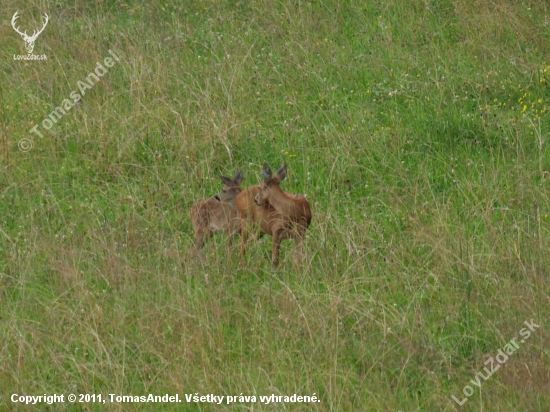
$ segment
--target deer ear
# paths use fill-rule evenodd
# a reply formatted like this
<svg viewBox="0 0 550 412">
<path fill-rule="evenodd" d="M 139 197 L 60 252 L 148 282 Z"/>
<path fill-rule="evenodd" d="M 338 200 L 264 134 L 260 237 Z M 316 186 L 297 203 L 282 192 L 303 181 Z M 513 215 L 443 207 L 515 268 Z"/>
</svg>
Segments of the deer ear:
<svg viewBox="0 0 550 412">
<path fill-rule="evenodd" d="M 243 179 L 243 175 L 241 170 L 238 170 L 238 171 L 235 176 L 233 180 L 234 183 L 238 186 L 240 185 Z"/>
<path fill-rule="evenodd" d="M 222 182 L 226 185 L 231 185 L 233 182 L 233 180 L 227 177 L 220 175 L 220 178 Z"/>
<path fill-rule="evenodd" d="M 276 177 L 281 181 L 286 177 L 287 171 L 286 166 L 283 162 L 279 168 L 276 173 Z"/>
<path fill-rule="evenodd" d="M 262 171 L 262 175 L 265 181 L 266 181 L 270 180 L 272 176 L 272 172 L 267 163 L 264 163 L 264 165 Z"/>
</svg>

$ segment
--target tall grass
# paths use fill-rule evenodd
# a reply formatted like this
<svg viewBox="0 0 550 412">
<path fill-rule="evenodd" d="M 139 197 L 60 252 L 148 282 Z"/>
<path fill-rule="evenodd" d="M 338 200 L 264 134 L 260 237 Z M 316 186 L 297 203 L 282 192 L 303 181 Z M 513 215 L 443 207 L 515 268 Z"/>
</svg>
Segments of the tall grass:
<svg viewBox="0 0 550 412">
<path fill-rule="evenodd" d="M 547 2 L 530 1 L 416 0 L 406 1 L 268 1 L 94 2 L 76 1 L 8 2 L 4 9 L 0 66 L 2 127 L 8 148 L 3 148 L 0 181 L 0 405 L 7 410 L 25 409 L 10 402 L 11 394 L 94 393 L 128 395 L 191 393 L 226 395 L 319 395 L 320 404 L 279 404 L 282 410 L 355 411 L 432 411 L 437 410 L 544 411 L 549 401 L 550 365 L 548 347 L 550 209 L 548 183 L 550 156 L 548 149 L 550 62 L 547 55 L 550 33 Z M 300 269 L 293 264 L 292 241 L 283 242 L 281 268 L 270 268 L 271 238 L 265 237 L 251 244 L 242 268 L 235 253 L 227 253 L 223 236 L 214 237 L 206 247 L 204 263 L 186 254 L 194 239 L 187 209 L 195 202 L 219 191 L 219 174 L 231 175 L 242 168 L 246 185 L 257 184 L 264 160 L 274 167 L 285 161 L 290 171 L 283 190 L 307 195 L 315 215 L 307 235 L 306 260 Z M 41 138 L 28 131 L 48 116 L 106 56 L 110 48 L 121 58 L 81 100 Z M 461 408 L 450 397 L 464 398 L 462 389 L 531 318 L 541 326 Z M 23 42 L 8 23 L 17 9 L 23 29 L 39 23 L 41 11 L 50 14 L 50 23 L 37 40 L 34 53 L 48 55 L 46 62 L 14 61 L 12 55 L 24 53 Z M 64 404 L 66 410 L 159 410 L 155 404 Z M 260 402 L 219 406 L 181 403 L 183 410 L 273 410 Z M 33 149 L 25 153 L 18 149 L 18 140 L 32 138 Z"/>
</svg>

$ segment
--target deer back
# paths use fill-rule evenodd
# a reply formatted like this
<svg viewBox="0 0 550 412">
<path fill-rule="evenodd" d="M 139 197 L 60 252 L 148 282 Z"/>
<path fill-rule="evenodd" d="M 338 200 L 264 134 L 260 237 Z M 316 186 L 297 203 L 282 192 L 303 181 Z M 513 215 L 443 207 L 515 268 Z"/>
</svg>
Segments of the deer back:
<svg viewBox="0 0 550 412">
<path fill-rule="evenodd" d="M 209 198 L 200 201 L 192 206 L 190 210 L 190 216 L 196 232 L 200 227 L 204 228 L 208 227 L 214 231 L 221 231 L 230 228 L 232 232 L 238 231 L 239 225 L 238 213 L 235 207 L 230 204 L 230 203 L 217 200 L 213 198 Z"/>
</svg>

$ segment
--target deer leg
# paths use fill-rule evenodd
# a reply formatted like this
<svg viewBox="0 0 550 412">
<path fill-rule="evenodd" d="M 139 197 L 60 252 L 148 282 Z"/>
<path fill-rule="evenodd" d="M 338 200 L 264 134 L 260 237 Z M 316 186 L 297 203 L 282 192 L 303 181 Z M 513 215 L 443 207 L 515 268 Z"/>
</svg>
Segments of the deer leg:
<svg viewBox="0 0 550 412">
<path fill-rule="evenodd" d="M 195 234 L 194 243 L 195 249 L 199 250 L 202 249 L 202 248 L 204 244 L 204 240 L 206 236 L 205 229 L 201 228 L 197 229 Z"/>
<path fill-rule="evenodd" d="M 205 213 L 205 209 L 199 204 L 192 207 L 190 211 L 190 215 L 194 232 L 195 233 L 194 240 L 194 247 L 197 252 L 202 249 L 206 238 L 208 238 L 210 230 L 208 218 Z"/>
<path fill-rule="evenodd" d="M 282 238 L 282 230 L 280 229 L 274 231 L 273 236 L 272 260 L 272 264 L 275 269 L 278 266 L 279 262 L 280 245 Z"/>
<path fill-rule="evenodd" d="M 244 256 L 246 252 L 246 245 L 248 230 L 247 224 L 246 220 L 243 219 L 241 222 L 241 240 L 239 250 L 241 265 L 244 265 Z"/>
<path fill-rule="evenodd" d="M 228 249 L 232 249 L 234 237 L 239 235 L 241 231 L 241 222 L 239 217 L 231 219 L 227 227 L 228 243 Z"/>
<path fill-rule="evenodd" d="M 204 261 L 205 258 L 202 253 L 202 249 L 204 245 L 205 239 L 206 239 L 212 235 L 211 231 L 207 228 L 200 228 L 196 230 L 194 242 L 193 253 L 199 259 Z"/>
<path fill-rule="evenodd" d="M 232 233 L 230 228 L 228 226 L 223 232 L 226 238 L 226 241 L 225 248 L 227 256 L 229 256 L 232 244 Z"/>
<path fill-rule="evenodd" d="M 296 252 L 296 263 L 299 267 L 301 265 L 303 258 L 304 241 L 305 237 L 306 230 L 306 226 L 302 224 L 298 223 L 295 234 Z"/>
<path fill-rule="evenodd" d="M 296 245 L 296 255 L 295 257 L 296 263 L 299 267 L 301 265 L 303 257 L 303 235 L 299 233 L 295 239 Z"/>
</svg>

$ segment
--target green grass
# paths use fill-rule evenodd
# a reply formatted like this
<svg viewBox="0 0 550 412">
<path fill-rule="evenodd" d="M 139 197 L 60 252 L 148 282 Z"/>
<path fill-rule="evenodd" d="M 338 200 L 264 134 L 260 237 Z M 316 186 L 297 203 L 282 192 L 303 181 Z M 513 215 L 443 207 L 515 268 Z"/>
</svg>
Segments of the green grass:
<svg viewBox="0 0 550 412">
<path fill-rule="evenodd" d="M 7 410 L 26 409 L 10 402 L 11 394 L 93 393 L 142 396 L 147 394 L 256 395 L 259 402 L 223 405 L 180 403 L 178 409 L 194 411 L 228 410 L 411 411 L 545 411 L 549 402 L 550 363 L 548 348 L 550 207 L 548 138 L 550 101 L 549 18 L 546 2 L 449 0 L 277 2 L 263 1 L 102 2 L 66 1 L 22 4 L 9 0 L 5 6 L 0 65 L 2 135 L 0 189 L 0 405 Z M 292 241 L 283 242 L 281 268 L 273 270 L 270 264 L 271 237 L 250 244 L 244 267 L 240 267 L 236 249 L 227 253 L 223 236 L 217 236 L 206 245 L 204 263 L 187 254 L 194 238 L 187 210 L 199 199 L 214 195 L 221 186 L 218 175 L 244 170 L 244 187 L 259 182 L 264 160 L 274 168 L 286 161 L 290 173 L 281 186 L 290 193 L 306 193 L 313 211 L 303 267 L 294 266 Z M 112 49 L 121 58 L 66 116 L 40 138 L 28 131 L 49 115 Z M 461 408 L 450 397 L 464 398 L 462 389 L 532 318 L 541 326 Z M 24 53 L 23 42 L 8 23 L 17 9 L 22 29 L 38 24 L 41 10 L 50 14 L 50 23 L 36 41 L 34 53 L 48 55 L 48 61 L 14 61 L 12 55 Z M 159 404 L 64 404 L 62 410 L 159 410 Z M 321 403 L 262 405 L 259 395 L 293 395 L 318 395 Z M 17 142 L 32 138 L 32 150 L 21 152 Z M 34 410 L 59 410 L 42 404 Z"/>
</svg>

